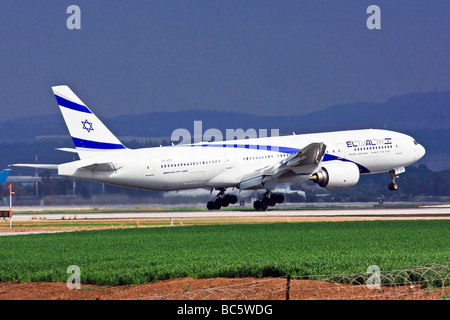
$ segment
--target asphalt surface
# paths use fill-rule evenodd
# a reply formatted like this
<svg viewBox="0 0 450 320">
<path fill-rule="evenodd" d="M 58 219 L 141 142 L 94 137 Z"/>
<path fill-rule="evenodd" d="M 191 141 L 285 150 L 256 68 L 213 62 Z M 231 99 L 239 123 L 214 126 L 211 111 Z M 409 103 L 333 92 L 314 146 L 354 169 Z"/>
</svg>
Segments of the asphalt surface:
<svg viewBox="0 0 450 320">
<path fill-rule="evenodd" d="M 381 208 L 371 209 L 367 208 L 343 209 L 306 209 L 296 210 L 288 209 L 282 210 L 272 209 L 267 211 L 229 210 L 195 211 L 161 211 L 137 212 L 133 211 L 127 212 L 82 212 L 76 213 L 72 210 L 66 213 L 42 213 L 38 211 L 31 213 L 13 213 L 13 221 L 25 221 L 35 219 L 55 220 L 82 219 L 92 219 L 96 220 L 103 219 L 135 219 L 180 218 L 212 218 L 235 217 L 334 217 L 431 217 L 450 217 L 450 206 L 425 206 L 416 208 Z"/>
</svg>

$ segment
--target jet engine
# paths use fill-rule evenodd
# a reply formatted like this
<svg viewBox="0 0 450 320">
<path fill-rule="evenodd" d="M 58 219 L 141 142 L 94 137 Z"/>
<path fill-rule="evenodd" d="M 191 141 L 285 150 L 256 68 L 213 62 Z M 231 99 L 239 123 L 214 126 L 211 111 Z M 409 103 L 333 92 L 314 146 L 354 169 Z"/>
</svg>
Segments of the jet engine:
<svg viewBox="0 0 450 320">
<path fill-rule="evenodd" d="M 336 161 L 329 161 L 324 164 L 319 171 L 315 173 L 309 178 L 323 188 L 333 189 L 346 188 L 351 187 L 357 184 L 359 180 L 360 175 L 358 166 L 352 162 Z"/>
</svg>

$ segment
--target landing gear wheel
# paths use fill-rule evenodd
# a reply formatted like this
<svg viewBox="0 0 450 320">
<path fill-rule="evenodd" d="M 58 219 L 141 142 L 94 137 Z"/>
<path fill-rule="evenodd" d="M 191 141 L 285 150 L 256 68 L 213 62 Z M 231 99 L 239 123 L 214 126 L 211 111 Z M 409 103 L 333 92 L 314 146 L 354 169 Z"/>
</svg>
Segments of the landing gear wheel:
<svg viewBox="0 0 450 320">
<path fill-rule="evenodd" d="M 273 206 L 277 203 L 283 203 L 285 199 L 284 195 L 280 193 L 275 193 L 270 195 L 270 205 Z"/>
<path fill-rule="evenodd" d="M 275 206 L 277 202 L 276 203 L 276 199 L 273 194 L 269 199 L 268 197 L 269 201 L 269 206 Z"/>
<path fill-rule="evenodd" d="M 237 196 L 235 195 L 229 195 L 229 203 L 232 204 L 236 204 L 238 200 Z"/>
<path fill-rule="evenodd" d="M 215 208 L 214 202 L 212 201 L 208 201 L 207 204 L 207 209 L 210 210 L 214 210 Z"/>
<path fill-rule="evenodd" d="M 265 211 L 270 206 L 274 206 L 278 203 L 283 203 L 285 199 L 284 195 L 279 193 L 273 193 L 272 194 L 270 190 L 267 190 L 262 199 L 254 201 L 253 205 L 255 209 L 255 210 L 259 211 L 260 210 Z"/>
<path fill-rule="evenodd" d="M 399 189 L 399 185 L 396 183 L 394 182 L 390 182 L 388 186 L 389 190 L 393 191 L 397 191 Z"/>
<path fill-rule="evenodd" d="M 227 196 L 223 196 L 225 197 L 221 199 L 221 205 L 222 207 L 226 207 L 230 204 L 229 200 Z"/>
<path fill-rule="evenodd" d="M 279 193 L 275 194 L 275 196 L 276 202 L 280 204 L 284 202 L 285 200 L 285 198 L 283 194 Z"/>
<path fill-rule="evenodd" d="M 225 189 L 220 189 L 220 191 L 217 195 L 212 201 L 208 201 L 207 204 L 207 209 L 210 210 L 218 210 L 222 207 L 226 207 L 230 204 L 234 204 L 238 202 L 238 197 L 235 195 L 225 194 Z"/>
<path fill-rule="evenodd" d="M 222 204 L 222 199 L 220 198 L 218 198 L 214 200 L 214 208 L 215 210 L 219 210 L 221 208 Z"/>
<path fill-rule="evenodd" d="M 261 208 L 260 210 L 264 211 L 268 208 L 269 204 L 269 198 L 265 197 L 260 201 L 261 203 Z"/>
<path fill-rule="evenodd" d="M 228 195 L 224 195 L 222 199 L 222 206 L 224 207 L 226 207 L 230 204 L 235 204 L 238 200 L 237 196 L 233 195 L 232 195 L 226 194 Z"/>
<path fill-rule="evenodd" d="M 398 175 L 395 170 L 390 170 L 389 173 L 391 177 L 391 181 L 388 186 L 389 190 L 393 191 L 397 191 L 399 189 L 399 185 L 394 180 L 398 178 Z M 404 172 L 404 169 L 403 170 Z"/>
</svg>

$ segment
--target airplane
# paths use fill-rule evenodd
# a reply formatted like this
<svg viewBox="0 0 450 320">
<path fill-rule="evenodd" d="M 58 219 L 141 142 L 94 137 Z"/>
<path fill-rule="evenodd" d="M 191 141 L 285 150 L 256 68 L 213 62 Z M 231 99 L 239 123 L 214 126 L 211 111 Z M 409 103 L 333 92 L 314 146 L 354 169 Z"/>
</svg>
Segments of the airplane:
<svg viewBox="0 0 450 320">
<path fill-rule="evenodd" d="M 397 132 L 379 129 L 368 129 L 254 138 L 225 141 L 203 142 L 137 149 L 129 149 L 105 126 L 67 85 L 51 87 L 74 144 L 75 148 L 57 148 L 59 150 L 78 154 L 80 160 L 59 164 L 14 164 L 10 166 L 50 169 L 58 170 L 58 175 L 127 187 L 163 191 L 202 188 L 219 192 L 207 205 L 208 210 L 216 210 L 237 202 L 237 195 L 225 193 L 228 188 L 237 188 L 241 190 L 266 190 L 262 197 L 254 201 L 253 206 L 256 210 L 265 210 L 269 207 L 285 201 L 284 195 L 273 191 L 278 183 L 312 180 L 321 187 L 330 189 L 351 187 L 357 184 L 361 175 L 389 172 L 391 180 L 388 186 L 393 192 L 399 188 L 395 180 L 399 174 L 405 172 L 405 167 L 421 159 L 425 154 L 425 148 L 410 136 Z"/>
<path fill-rule="evenodd" d="M 0 172 L 0 184 L 2 184 L 6 182 L 11 171 L 11 169 L 5 169 Z"/>
</svg>

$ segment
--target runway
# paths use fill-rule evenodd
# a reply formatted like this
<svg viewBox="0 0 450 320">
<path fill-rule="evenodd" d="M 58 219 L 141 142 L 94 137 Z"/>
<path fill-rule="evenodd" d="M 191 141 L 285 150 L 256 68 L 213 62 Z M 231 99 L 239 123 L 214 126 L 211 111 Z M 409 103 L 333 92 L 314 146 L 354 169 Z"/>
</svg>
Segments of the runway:
<svg viewBox="0 0 450 320">
<path fill-rule="evenodd" d="M 237 217 L 342 217 L 409 217 L 413 218 L 426 217 L 446 217 L 450 218 L 450 206 L 424 206 L 415 208 L 371 208 L 339 209 L 322 208 L 312 209 L 274 209 L 266 211 L 238 210 L 196 211 L 183 211 L 179 210 L 169 211 L 146 211 L 100 212 L 78 212 L 72 209 L 67 212 L 49 213 L 45 213 L 37 211 L 30 213 L 22 213 L 18 212 L 13 214 L 13 221 L 42 220 L 92 220 L 115 219 L 153 219 L 176 218 L 214 218 Z"/>
</svg>

